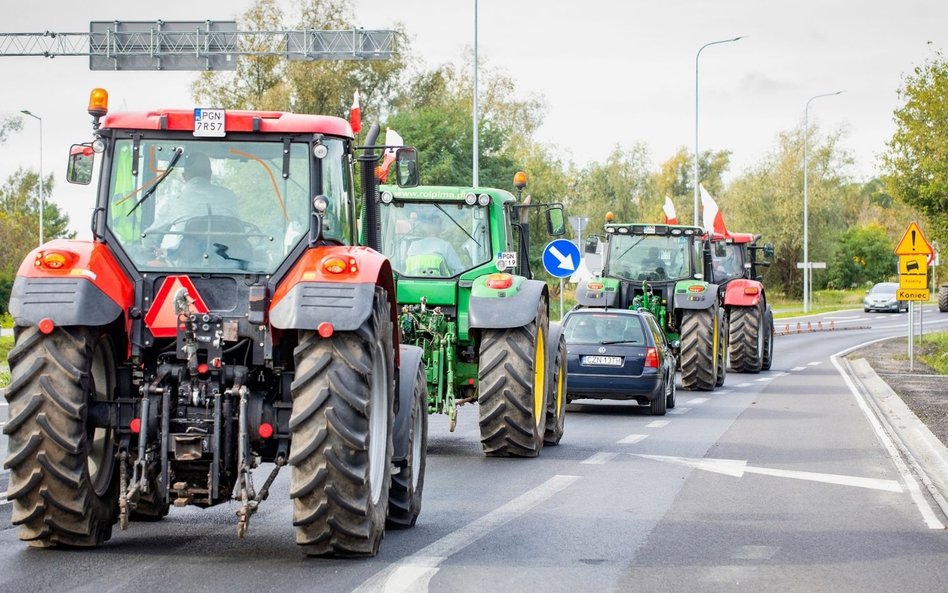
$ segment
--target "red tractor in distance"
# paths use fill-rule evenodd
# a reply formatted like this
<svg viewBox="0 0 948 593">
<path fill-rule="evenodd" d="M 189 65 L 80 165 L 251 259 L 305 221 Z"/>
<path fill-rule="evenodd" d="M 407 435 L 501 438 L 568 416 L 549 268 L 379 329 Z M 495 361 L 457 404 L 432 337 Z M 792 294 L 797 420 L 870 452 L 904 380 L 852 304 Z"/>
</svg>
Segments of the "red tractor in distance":
<svg viewBox="0 0 948 593">
<path fill-rule="evenodd" d="M 427 432 L 426 381 L 419 348 L 399 344 L 393 273 L 389 261 L 378 252 L 378 220 L 376 126 L 367 134 L 366 147 L 355 147 L 350 123 L 335 117 L 275 112 L 204 109 L 109 113 L 107 92 L 96 88 L 90 98 L 94 140 L 72 146 L 67 173 L 69 182 L 89 184 L 98 158 L 99 178 L 90 241 L 54 240 L 30 252 L 18 270 L 9 306 L 15 321 L 15 346 L 10 353 L 9 420 L 2 430 L 9 438 L 9 498 L 20 538 L 35 546 L 92 547 L 109 539 L 114 522 L 162 519 L 172 505 L 206 507 L 237 500 L 237 532 L 242 538 L 280 468 L 288 464 L 296 540 L 309 555 L 375 555 L 386 527 L 412 527 L 421 509 Z M 360 163 L 370 247 L 357 246 L 356 201 L 352 170 Z M 400 185 L 418 184 L 414 149 L 398 148 L 394 172 Z M 251 471 L 264 462 L 274 464 L 262 487 L 255 488 Z"/>
<path fill-rule="evenodd" d="M 715 233 L 712 237 L 712 266 L 713 282 L 719 286 L 728 322 L 729 334 L 728 354 L 730 371 L 742 373 L 754 373 L 771 368 L 773 357 L 774 323 L 772 310 L 766 299 L 766 292 L 758 271 L 758 266 L 768 266 L 773 256 L 773 248 L 770 244 L 759 246 L 760 235 L 729 232 L 725 235 Z"/>
</svg>

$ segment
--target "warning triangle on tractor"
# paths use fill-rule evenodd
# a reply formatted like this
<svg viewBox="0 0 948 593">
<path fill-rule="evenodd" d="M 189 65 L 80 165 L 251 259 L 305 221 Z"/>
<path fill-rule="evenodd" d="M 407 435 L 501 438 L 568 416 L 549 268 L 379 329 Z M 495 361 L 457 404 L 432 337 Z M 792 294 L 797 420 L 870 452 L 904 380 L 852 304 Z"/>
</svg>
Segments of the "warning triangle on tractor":
<svg viewBox="0 0 948 593">
<path fill-rule="evenodd" d="M 895 249 L 895 255 L 924 255 L 929 256 L 933 254 L 933 250 L 931 246 L 927 241 L 919 226 L 913 220 L 910 224 Z"/>
<path fill-rule="evenodd" d="M 144 320 L 146 325 L 155 337 L 174 337 L 177 333 L 177 317 L 175 313 L 174 298 L 180 288 L 184 288 L 187 292 L 192 301 L 190 308 L 192 313 L 205 313 L 209 310 L 188 276 L 167 276 L 155 296 L 151 307 L 145 316 Z"/>
</svg>

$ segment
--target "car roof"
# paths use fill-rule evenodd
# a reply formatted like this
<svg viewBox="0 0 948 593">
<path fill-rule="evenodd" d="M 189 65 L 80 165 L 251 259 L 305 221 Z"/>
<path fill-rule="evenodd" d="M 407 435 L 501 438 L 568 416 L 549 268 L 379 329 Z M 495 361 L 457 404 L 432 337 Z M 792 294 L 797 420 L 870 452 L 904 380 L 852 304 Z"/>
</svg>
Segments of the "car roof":
<svg viewBox="0 0 948 593">
<path fill-rule="evenodd" d="M 874 289 L 880 287 L 885 287 L 889 288 L 894 287 L 898 287 L 899 285 L 898 283 L 892 282 L 884 282 L 880 283 L 876 283 L 872 288 Z"/>
<path fill-rule="evenodd" d="M 630 310 L 631 309 L 609 308 L 586 307 L 582 308 L 575 308 L 567 312 L 564 317 L 563 321 L 572 316 L 579 315 L 615 315 L 641 317 L 648 316 L 655 317 L 650 312 L 644 309 Z"/>
</svg>

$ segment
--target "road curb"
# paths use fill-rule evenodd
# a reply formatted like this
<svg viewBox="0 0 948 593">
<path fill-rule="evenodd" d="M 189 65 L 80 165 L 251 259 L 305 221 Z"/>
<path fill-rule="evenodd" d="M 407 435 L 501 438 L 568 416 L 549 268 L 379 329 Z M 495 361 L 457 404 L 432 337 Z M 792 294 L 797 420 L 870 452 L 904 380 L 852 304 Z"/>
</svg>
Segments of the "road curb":
<svg viewBox="0 0 948 593">
<path fill-rule="evenodd" d="M 871 408 L 890 436 L 901 454 L 927 490 L 944 515 L 948 518 L 948 448 L 918 418 L 890 386 L 876 373 L 864 358 L 841 358 L 845 368 L 855 383 L 859 385 Z"/>
</svg>

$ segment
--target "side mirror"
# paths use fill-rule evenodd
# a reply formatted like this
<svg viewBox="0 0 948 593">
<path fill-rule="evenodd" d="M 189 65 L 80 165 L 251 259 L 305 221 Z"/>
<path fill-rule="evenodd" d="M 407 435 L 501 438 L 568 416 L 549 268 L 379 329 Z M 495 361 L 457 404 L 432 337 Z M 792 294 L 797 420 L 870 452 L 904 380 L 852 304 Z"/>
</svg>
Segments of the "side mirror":
<svg viewBox="0 0 948 593">
<path fill-rule="evenodd" d="M 566 230 L 564 213 L 562 207 L 558 206 L 554 206 L 545 211 L 548 233 L 552 236 L 562 236 Z"/>
<path fill-rule="evenodd" d="M 397 149 L 395 166 L 396 176 L 396 182 L 399 187 L 414 187 L 419 185 L 419 175 L 417 161 L 417 153 L 416 149 L 406 147 Z"/>
<path fill-rule="evenodd" d="M 66 178 L 68 182 L 76 184 L 87 185 L 91 182 L 93 170 L 94 158 L 94 152 L 91 146 L 79 144 L 71 145 L 68 162 Z"/>
<path fill-rule="evenodd" d="M 773 259 L 775 253 L 773 244 L 768 243 L 763 246 L 763 253 L 766 259 Z"/>
<path fill-rule="evenodd" d="M 585 242 L 584 248 L 584 252 L 588 254 L 594 254 L 598 253 L 600 242 L 600 238 L 594 235 L 587 238 Z"/>
</svg>

